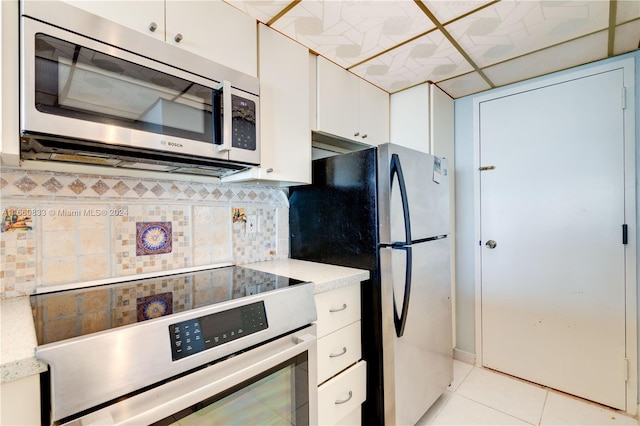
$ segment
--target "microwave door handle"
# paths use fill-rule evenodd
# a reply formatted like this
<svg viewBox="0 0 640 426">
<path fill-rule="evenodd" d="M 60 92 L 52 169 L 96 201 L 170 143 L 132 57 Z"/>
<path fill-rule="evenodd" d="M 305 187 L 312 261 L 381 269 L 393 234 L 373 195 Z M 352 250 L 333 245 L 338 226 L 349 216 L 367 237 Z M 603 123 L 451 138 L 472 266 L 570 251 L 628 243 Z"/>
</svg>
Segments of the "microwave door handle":
<svg viewBox="0 0 640 426">
<path fill-rule="evenodd" d="M 232 114 L 231 82 L 227 81 L 223 81 L 218 88 L 218 90 L 222 90 L 223 99 L 222 134 L 222 144 L 217 145 L 218 152 L 226 152 L 231 150 L 232 126 Z"/>
</svg>

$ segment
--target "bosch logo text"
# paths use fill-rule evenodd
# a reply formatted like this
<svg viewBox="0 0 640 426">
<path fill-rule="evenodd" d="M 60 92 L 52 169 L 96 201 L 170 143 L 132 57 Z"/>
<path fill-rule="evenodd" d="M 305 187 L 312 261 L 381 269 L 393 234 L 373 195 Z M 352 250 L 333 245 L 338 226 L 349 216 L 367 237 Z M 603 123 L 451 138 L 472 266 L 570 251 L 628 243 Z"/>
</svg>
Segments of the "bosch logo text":
<svg viewBox="0 0 640 426">
<path fill-rule="evenodd" d="M 164 145 L 172 147 L 182 148 L 183 146 L 183 144 L 176 142 L 161 140 L 161 144 Z"/>
</svg>

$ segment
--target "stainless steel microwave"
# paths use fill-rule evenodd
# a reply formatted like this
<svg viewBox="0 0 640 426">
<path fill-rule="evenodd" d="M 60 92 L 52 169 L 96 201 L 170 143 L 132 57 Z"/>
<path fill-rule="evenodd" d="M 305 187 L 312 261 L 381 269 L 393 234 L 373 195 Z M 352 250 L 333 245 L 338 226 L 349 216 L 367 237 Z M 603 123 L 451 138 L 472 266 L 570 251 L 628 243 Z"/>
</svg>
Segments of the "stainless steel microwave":
<svg viewBox="0 0 640 426">
<path fill-rule="evenodd" d="M 25 160 L 48 160 L 185 173 L 223 176 L 260 164 L 259 82 L 256 78 L 233 70 L 166 43 L 60 2 L 42 1 L 21 2 L 21 75 L 20 100 L 21 158 Z"/>
</svg>

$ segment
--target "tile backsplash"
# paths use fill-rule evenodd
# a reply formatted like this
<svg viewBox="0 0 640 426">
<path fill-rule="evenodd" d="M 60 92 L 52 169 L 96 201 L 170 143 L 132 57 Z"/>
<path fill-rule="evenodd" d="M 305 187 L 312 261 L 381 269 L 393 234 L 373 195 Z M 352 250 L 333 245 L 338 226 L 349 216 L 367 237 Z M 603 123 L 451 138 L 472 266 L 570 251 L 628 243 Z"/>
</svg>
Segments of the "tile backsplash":
<svg viewBox="0 0 640 426">
<path fill-rule="evenodd" d="M 119 278 L 141 274 L 228 262 L 237 264 L 288 257 L 288 203 L 286 190 L 270 186 L 206 183 L 185 180 L 155 179 L 22 170 L 18 168 L 2 167 L 0 175 L 0 201 L 2 228 L 0 235 L 0 297 L 6 298 L 32 294 L 37 288 L 71 284 L 81 286 L 82 282 Z M 233 220 L 233 214 L 238 208 L 257 219 L 256 233 L 245 233 L 246 222 Z"/>
</svg>

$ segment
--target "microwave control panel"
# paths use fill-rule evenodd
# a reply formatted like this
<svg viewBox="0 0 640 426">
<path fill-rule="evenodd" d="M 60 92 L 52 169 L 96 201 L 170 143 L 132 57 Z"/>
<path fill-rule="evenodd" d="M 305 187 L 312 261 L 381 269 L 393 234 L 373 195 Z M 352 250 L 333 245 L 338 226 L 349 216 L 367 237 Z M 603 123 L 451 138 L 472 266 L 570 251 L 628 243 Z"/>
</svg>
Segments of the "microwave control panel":
<svg viewBox="0 0 640 426">
<path fill-rule="evenodd" d="M 255 303 L 204 316 L 183 321 L 169 326 L 169 332 L 171 344 L 172 360 L 175 361 L 246 336 L 268 328 L 264 302 L 260 301 Z"/>
<path fill-rule="evenodd" d="M 254 101 L 232 94 L 232 141 L 231 143 L 232 147 L 246 150 L 255 151 L 257 143 L 256 108 L 256 104 Z"/>
</svg>

